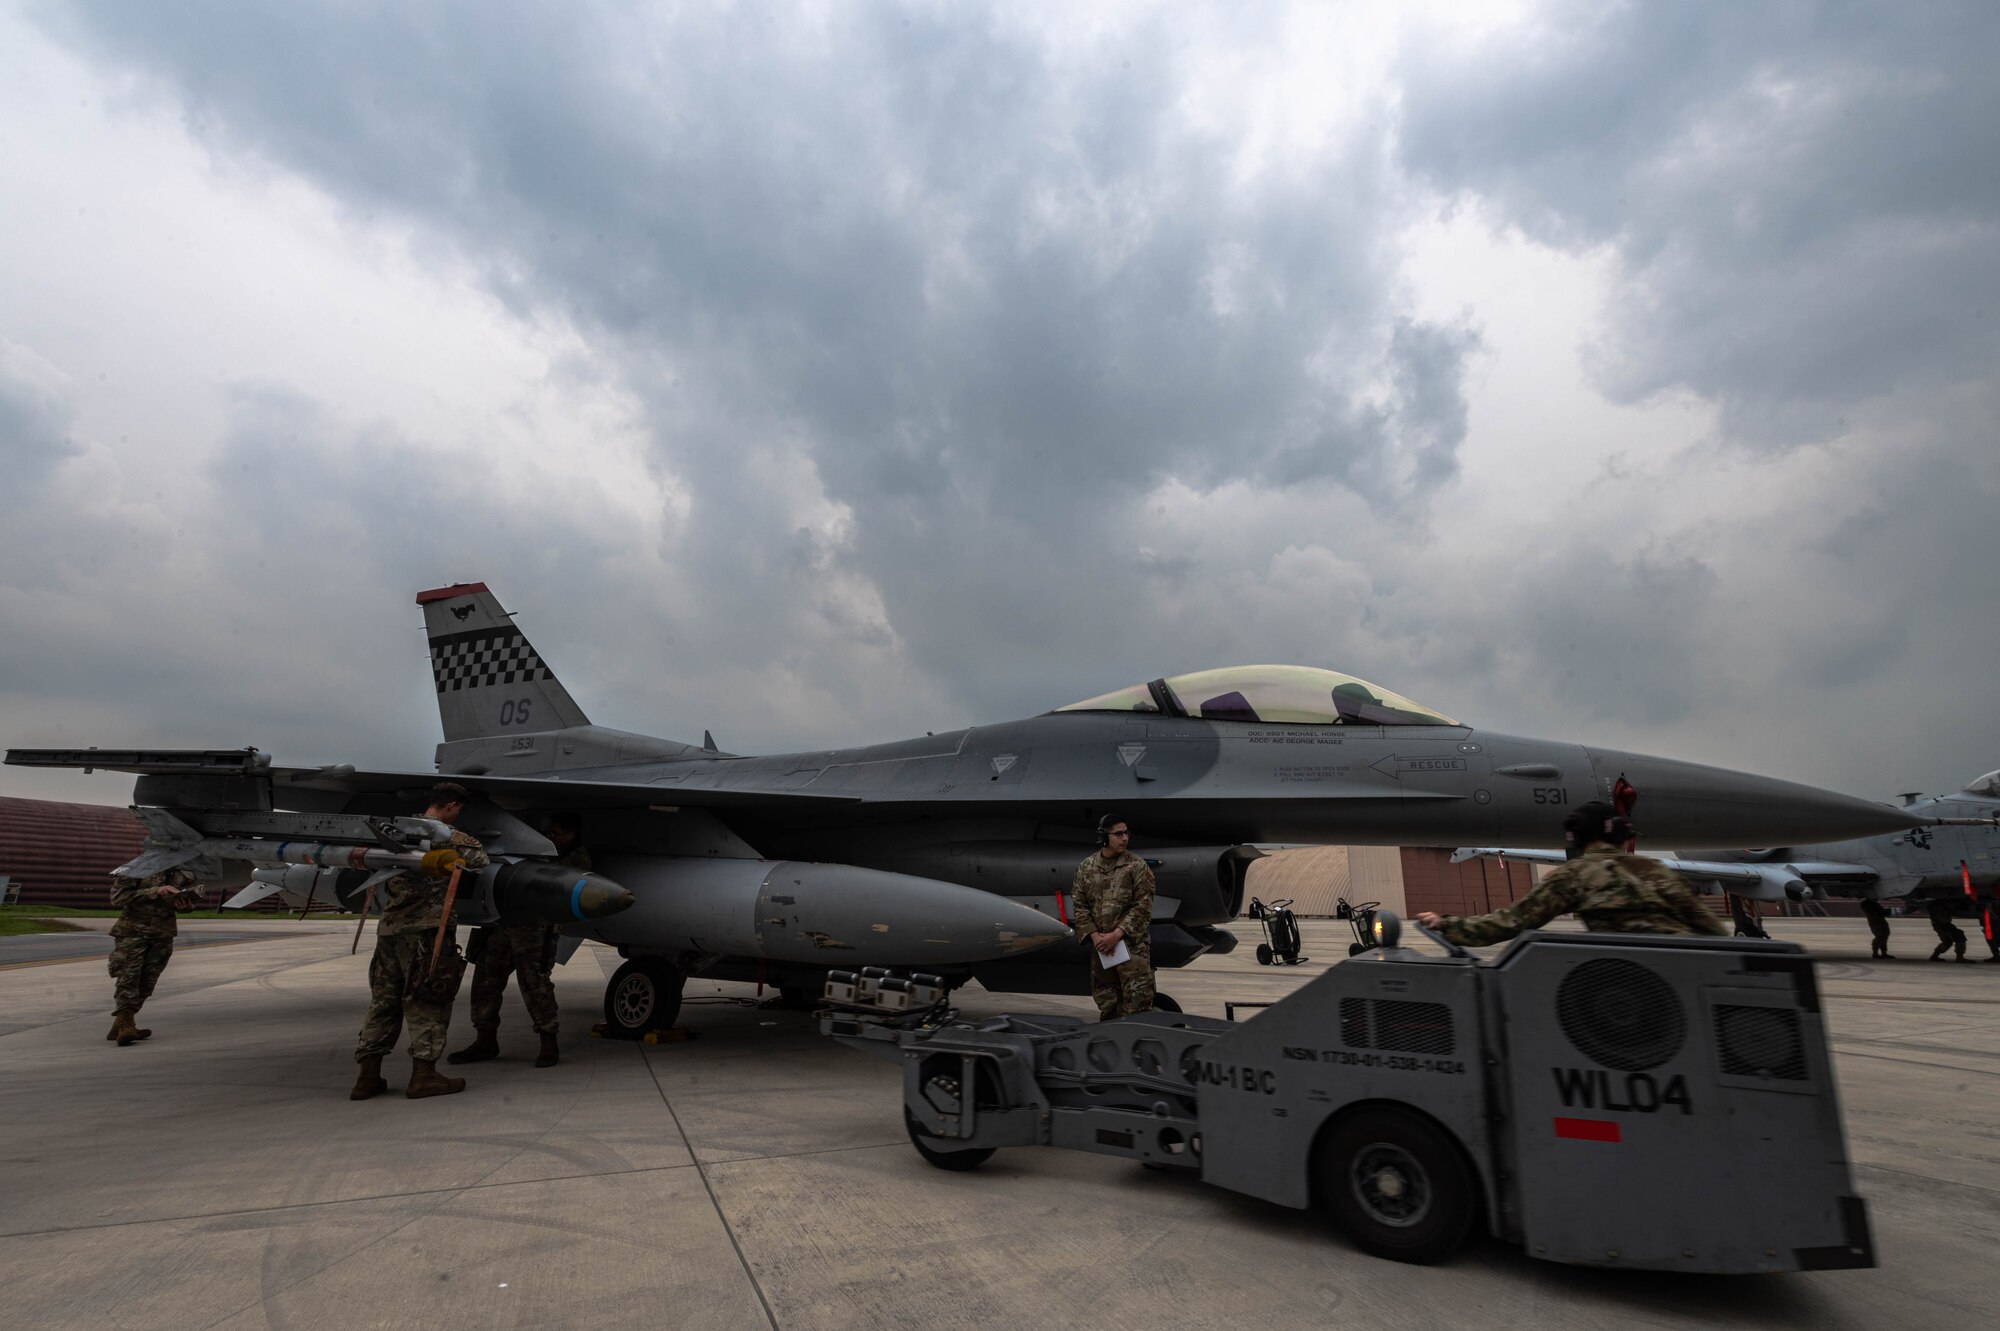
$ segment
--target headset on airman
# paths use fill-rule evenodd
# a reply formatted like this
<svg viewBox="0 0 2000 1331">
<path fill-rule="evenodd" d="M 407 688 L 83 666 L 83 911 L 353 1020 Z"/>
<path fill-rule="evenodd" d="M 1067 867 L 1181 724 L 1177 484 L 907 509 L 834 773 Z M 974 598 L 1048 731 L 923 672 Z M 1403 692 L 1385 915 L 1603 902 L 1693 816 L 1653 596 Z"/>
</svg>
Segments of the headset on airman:
<svg viewBox="0 0 2000 1331">
<path fill-rule="evenodd" d="M 1634 832 L 1631 822 L 1619 813 L 1613 805 L 1599 801 L 1591 801 L 1577 807 L 1564 818 L 1565 848 L 1568 858 L 1578 858 L 1589 844 L 1600 841 L 1622 847 L 1632 839 Z"/>
<path fill-rule="evenodd" d="M 1098 847 L 1108 847 L 1110 832 L 1120 824 L 1128 821 L 1121 816 L 1107 813 L 1099 821 L 1096 828 L 1097 838 Z"/>
</svg>

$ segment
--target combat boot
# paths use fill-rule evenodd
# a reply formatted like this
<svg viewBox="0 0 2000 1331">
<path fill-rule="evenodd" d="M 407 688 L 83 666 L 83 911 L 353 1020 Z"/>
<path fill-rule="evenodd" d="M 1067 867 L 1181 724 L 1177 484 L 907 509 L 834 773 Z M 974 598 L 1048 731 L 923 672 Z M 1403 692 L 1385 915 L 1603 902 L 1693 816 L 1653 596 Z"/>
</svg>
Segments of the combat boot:
<svg viewBox="0 0 2000 1331">
<path fill-rule="evenodd" d="M 385 1092 L 389 1089 L 387 1081 L 381 1074 L 383 1055 L 368 1055 L 359 1060 L 359 1073 L 355 1084 L 350 1093 L 350 1099 L 357 1101 L 364 1100 Z"/>
<path fill-rule="evenodd" d="M 554 1067 L 559 1062 L 559 1052 L 556 1033 L 545 1033 L 540 1036 L 541 1044 L 540 1052 L 533 1065 L 538 1068 Z"/>
<path fill-rule="evenodd" d="M 447 1061 L 455 1065 L 495 1059 L 500 1053 L 497 1043 L 497 1027 L 477 1027 L 474 1041 L 465 1048 L 447 1055 Z"/>
<path fill-rule="evenodd" d="M 413 1059 L 413 1072 L 405 1093 L 407 1098 L 425 1098 L 462 1092 L 467 1084 L 463 1078 L 447 1078 L 436 1072 L 434 1060 L 423 1060 Z"/>
<path fill-rule="evenodd" d="M 120 1047 L 126 1047 L 137 1041 L 148 1037 L 152 1032 L 148 1029 L 141 1029 L 136 1027 L 132 1013 L 121 1011 L 114 1014 L 114 1023 L 106 1038 L 115 1040 Z"/>
</svg>

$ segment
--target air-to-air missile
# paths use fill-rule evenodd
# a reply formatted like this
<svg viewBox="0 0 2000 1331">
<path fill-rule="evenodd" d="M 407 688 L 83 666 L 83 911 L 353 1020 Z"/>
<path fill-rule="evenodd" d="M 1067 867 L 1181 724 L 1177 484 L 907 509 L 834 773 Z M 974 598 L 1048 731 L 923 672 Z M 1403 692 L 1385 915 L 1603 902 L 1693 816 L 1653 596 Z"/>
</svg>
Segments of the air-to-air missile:
<svg viewBox="0 0 2000 1331">
<path fill-rule="evenodd" d="M 632 892 L 609 876 L 542 862 L 496 862 L 472 877 L 463 888 L 466 906 L 454 913 L 461 923 L 486 923 L 493 919 L 567 924 L 600 920 L 628 910 L 636 901 Z M 312 860 L 255 869 L 250 876 L 258 884 L 224 904 L 239 907 L 279 892 L 293 898 L 349 908 L 364 900 L 373 875 L 336 863 Z M 418 866 L 382 865 L 389 870 Z M 259 863 L 251 854 L 238 857 Z"/>
<path fill-rule="evenodd" d="M 425 818 L 377 818 L 256 811 L 182 811 L 208 825 L 206 832 L 166 809 L 135 808 L 149 835 L 142 853 L 113 871 L 120 876 L 143 877 L 180 865 L 191 865 L 215 875 L 217 861 L 257 865 L 251 876 L 259 883 L 224 904 L 245 906 L 271 893 L 291 889 L 328 905 L 354 906 L 372 885 L 397 872 L 415 871 L 443 879 L 461 864 L 449 825 Z M 455 913 L 463 923 L 539 920 L 557 924 L 599 920 L 630 909 L 634 894 L 607 875 L 536 860 L 502 860 L 479 870 L 464 887 L 464 908 Z M 247 829 L 263 835 L 230 835 Z"/>
</svg>

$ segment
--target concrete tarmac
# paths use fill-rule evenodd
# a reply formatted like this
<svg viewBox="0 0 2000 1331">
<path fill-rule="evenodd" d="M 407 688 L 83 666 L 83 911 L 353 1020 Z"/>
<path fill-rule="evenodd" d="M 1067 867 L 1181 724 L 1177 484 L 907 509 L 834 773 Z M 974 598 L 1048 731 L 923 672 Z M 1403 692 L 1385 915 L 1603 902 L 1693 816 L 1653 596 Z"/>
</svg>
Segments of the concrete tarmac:
<svg viewBox="0 0 2000 1331">
<path fill-rule="evenodd" d="M 351 924 L 309 922 L 247 944 L 179 949 L 141 1019 L 157 1034 L 125 1050 L 108 1042 L 110 985 L 98 957 L 0 968 L 0 1302 L 10 1328 L 570 1327 L 865 1328 L 926 1326 L 1159 1328 L 1541 1326 L 1913 1328 L 1990 1325 L 2000 1313 L 1993 1270 L 2000 1247 L 2000 965 L 1928 964 L 1929 929 L 1896 920 L 1902 960 L 1871 964 L 1861 921 L 1781 920 L 1772 932 L 1808 944 L 1820 959 L 1857 1182 L 1870 1205 L 1881 1266 L 1872 1270 L 1755 1277 L 1668 1276 L 1566 1269 L 1483 1238 L 1445 1267 L 1413 1268 L 1360 1255 L 1314 1217 L 1108 1158 L 1048 1150 L 1006 1150 L 970 1174 L 925 1166 L 903 1136 L 897 1068 L 824 1040 L 808 1014 L 757 1007 L 750 986 L 693 981 L 682 1022 L 698 1039 L 649 1047 L 588 1038 L 616 955 L 589 945 L 555 975 L 564 1016 L 561 1066 L 533 1069 L 534 1035 L 510 991 L 499 1061 L 463 1068 L 470 1089 L 446 1099 L 348 1101 L 370 938 L 350 957 Z M 1221 1016 L 1224 1001 L 1281 997 L 1345 954 L 1346 925 L 1305 921 L 1307 965 L 1260 969 L 1250 954 L 1257 928 L 1238 922 L 1243 948 L 1162 979 L 1187 1010 Z M 1087 1000 L 994 995 L 962 993 L 964 1011 L 1088 1011 Z M 469 1036 L 461 997 L 452 1045 Z M 409 1066 L 400 1053 L 388 1069 L 400 1088 Z"/>
</svg>

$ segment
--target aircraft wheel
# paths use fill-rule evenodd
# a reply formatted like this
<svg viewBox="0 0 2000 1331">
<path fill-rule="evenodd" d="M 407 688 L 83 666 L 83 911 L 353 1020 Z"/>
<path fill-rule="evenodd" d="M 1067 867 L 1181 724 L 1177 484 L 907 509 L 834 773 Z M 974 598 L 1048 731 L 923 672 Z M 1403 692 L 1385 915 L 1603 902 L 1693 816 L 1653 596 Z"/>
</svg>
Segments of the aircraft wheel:
<svg viewBox="0 0 2000 1331">
<path fill-rule="evenodd" d="M 1427 1265 L 1443 1261 L 1457 1251 L 1469 1232 L 1477 1211 L 1477 1184 L 1463 1155 L 1448 1132 L 1427 1118 L 1402 1110 L 1384 1108 L 1361 1111 L 1333 1125 L 1315 1153 L 1315 1182 L 1318 1199 L 1357 1247 L 1378 1257 Z"/>
<path fill-rule="evenodd" d="M 1273 951 L 1268 943 L 1259 943 L 1256 949 L 1256 959 L 1259 965 L 1268 966 L 1273 963 Z"/>
<path fill-rule="evenodd" d="M 681 1005 L 684 976 L 670 961 L 656 957 L 640 957 L 626 961 L 613 976 L 605 990 L 604 1009 L 607 1032 L 615 1038 L 637 1040 L 650 1030 L 671 1028 L 677 1019 Z"/>
<path fill-rule="evenodd" d="M 1154 1010 L 1178 1014 L 1182 1013 L 1183 1009 L 1177 1001 L 1168 995 L 1156 992 L 1153 1002 Z"/>
<path fill-rule="evenodd" d="M 923 1131 L 906 1105 L 904 1112 L 906 1131 L 912 1144 L 926 1162 L 937 1168 L 954 1172 L 966 1172 L 977 1168 L 994 1154 L 994 1148 L 950 1150 L 928 1144 L 940 1140 Z"/>
</svg>

